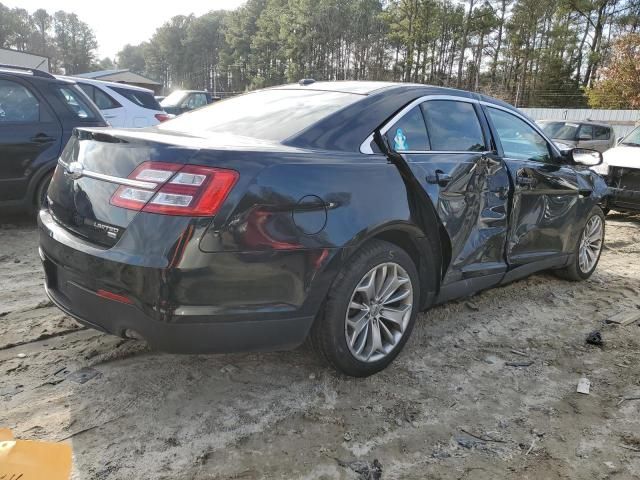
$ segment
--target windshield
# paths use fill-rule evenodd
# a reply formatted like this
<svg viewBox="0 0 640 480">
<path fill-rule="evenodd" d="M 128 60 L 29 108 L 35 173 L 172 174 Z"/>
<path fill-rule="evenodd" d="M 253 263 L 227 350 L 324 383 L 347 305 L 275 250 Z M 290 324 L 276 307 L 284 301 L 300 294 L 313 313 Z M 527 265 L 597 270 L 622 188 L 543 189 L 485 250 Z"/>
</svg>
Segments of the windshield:
<svg viewBox="0 0 640 480">
<path fill-rule="evenodd" d="M 579 124 L 575 123 L 563 122 L 545 122 L 541 124 L 543 132 L 549 137 L 553 139 L 564 140 L 575 140 Z"/>
<path fill-rule="evenodd" d="M 179 105 L 187 93 L 184 91 L 178 90 L 173 92 L 163 99 L 159 104 L 164 107 L 169 106 L 174 106 Z"/>
<path fill-rule="evenodd" d="M 640 147 L 640 127 L 637 127 L 620 142 L 621 145 Z"/>
<path fill-rule="evenodd" d="M 281 141 L 306 128 L 332 113 L 364 97 L 363 96 L 349 93 L 317 90 L 276 89 L 259 91 L 216 102 L 206 107 L 182 115 L 160 125 L 156 128 L 189 133 L 225 133 L 268 140 Z"/>
</svg>

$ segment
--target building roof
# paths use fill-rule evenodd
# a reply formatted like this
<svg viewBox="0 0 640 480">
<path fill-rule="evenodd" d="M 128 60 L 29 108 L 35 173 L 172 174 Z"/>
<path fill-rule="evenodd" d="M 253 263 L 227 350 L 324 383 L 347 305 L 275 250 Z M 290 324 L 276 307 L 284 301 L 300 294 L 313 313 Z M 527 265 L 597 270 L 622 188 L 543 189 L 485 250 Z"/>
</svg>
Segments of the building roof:
<svg viewBox="0 0 640 480">
<path fill-rule="evenodd" d="M 110 70 L 106 70 L 77 74 L 74 76 L 85 78 L 107 81 L 129 83 L 154 85 L 158 86 L 162 84 L 154 80 L 150 79 L 128 69 L 112 69 Z"/>
<path fill-rule="evenodd" d="M 49 58 L 45 56 L 35 54 L 28 52 L 7 48 L 0 48 L 0 63 L 5 64 L 14 65 L 27 68 L 33 68 L 49 72 Z"/>
</svg>

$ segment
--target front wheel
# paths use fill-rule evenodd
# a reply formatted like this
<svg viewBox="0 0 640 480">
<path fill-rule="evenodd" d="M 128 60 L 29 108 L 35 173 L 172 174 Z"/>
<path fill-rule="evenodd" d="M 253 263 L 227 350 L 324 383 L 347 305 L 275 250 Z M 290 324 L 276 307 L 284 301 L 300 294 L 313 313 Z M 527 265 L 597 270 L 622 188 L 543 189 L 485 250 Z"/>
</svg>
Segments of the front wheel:
<svg viewBox="0 0 640 480">
<path fill-rule="evenodd" d="M 560 276 L 567 279 L 575 281 L 579 281 L 587 279 L 592 275 L 598 264 L 604 243 L 605 227 L 605 216 L 602 210 L 599 206 L 594 206 L 589 215 L 583 229 L 574 252 L 574 258 L 571 264 L 563 269 L 556 271 Z"/>
<path fill-rule="evenodd" d="M 418 310 L 420 291 L 417 269 L 409 254 L 395 245 L 384 241 L 374 240 L 368 243 L 346 263 L 330 289 L 323 311 L 314 324 L 311 334 L 311 341 L 316 350 L 336 369 L 348 375 L 362 377 L 374 374 L 388 366 L 399 353 L 410 336 Z"/>
</svg>

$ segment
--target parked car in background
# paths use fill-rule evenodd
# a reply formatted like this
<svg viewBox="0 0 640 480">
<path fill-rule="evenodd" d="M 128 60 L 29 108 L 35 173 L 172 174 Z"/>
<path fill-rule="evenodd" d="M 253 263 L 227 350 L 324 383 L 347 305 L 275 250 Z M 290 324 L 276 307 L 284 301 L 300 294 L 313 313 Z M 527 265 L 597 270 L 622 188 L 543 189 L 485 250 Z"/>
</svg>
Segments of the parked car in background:
<svg viewBox="0 0 640 480">
<path fill-rule="evenodd" d="M 108 82 L 78 77 L 57 77 L 69 79 L 76 82 L 100 109 L 103 115 L 110 125 L 117 128 L 141 128 L 156 125 L 161 122 L 168 120 L 168 116 L 155 98 L 152 90 L 121 83 Z"/>
<path fill-rule="evenodd" d="M 640 125 L 618 142 L 617 146 L 604 152 L 604 163 L 592 169 L 604 176 L 609 187 L 609 194 L 604 204 L 605 210 L 614 209 L 620 211 L 640 211 Z"/>
<path fill-rule="evenodd" d="M 555 143 L 562 150 L 567 150 L 577 147 L 596 150 L 603 152 L 614 146 L 616 141 L 614 132 L 611 126 L 606 124 L 591 122 L 579 122 L 547 120 L 543 120 L 538 122 L 542 129 Z"/>
<path fill-rule="evenodd" d="M 213 102 L 213 98 L 209 92 L 197 90 L 176 90 L 169 95 L 160 102 L 161 107 L 169 114 L 178 115 L 204 106 Z"/>
<path fill-rule="evenodd" d="M 93 103 L 74 82 L 56 78 L 47 72 L 8 65 L 0 65 L 0 207 L 34 210 L 39 208 L 46 195 L 47 188 L 58 158 L 75 127 L 107 126 L 106 121 Z"/>
<path fill-rule="evenodd" d="M 88 325 L 118 335 L 146 339 L 154 348 L 184 352 L 215 352 L 294 348 L 310 336 L 313 345 L 330 364 L 349 375 L 366 376 L 385 368 L 406 344 L 419 310 L 552 268 L 570 280 L 586 280 L 596 268 L 604 240 L 604 216 L 598 205 L 607 189 L 602 177 L 587 168 L 601 163 L 602 153 L 578 148 L 563 155 L 528 117 L 504 102 L 474 93 L 430 86 L 376 82 L 309 82 L 262 90 L 224 100 L 143 131 L 79 128 L 62 155 L 49 191 L 50 203 L 39 214 L 40 244 L 48 295 L 59 308 Z"/>
<path fill-rule="evenodd" d="M 154 97 L 159 103 L 167 97 L 165 96 L 162 95 L 158 96 L 154 96 Z"/>
</svg>

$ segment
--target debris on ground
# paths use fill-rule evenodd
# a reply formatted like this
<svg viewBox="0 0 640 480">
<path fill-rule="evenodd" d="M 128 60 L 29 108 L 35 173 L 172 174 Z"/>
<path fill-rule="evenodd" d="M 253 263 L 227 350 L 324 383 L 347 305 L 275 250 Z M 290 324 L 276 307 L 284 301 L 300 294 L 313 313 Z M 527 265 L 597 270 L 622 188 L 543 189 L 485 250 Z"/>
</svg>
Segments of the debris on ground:
<svg viewBox="0 0 640 480">
<path fill-rule="evenodd" d="M 102 375 L 100 372 L 90 367 L 84 367 L 69 374 L 66 378 L 76 383 L 83 384 L 95 377 Z"/>
<path fill-rule="evenodd" d="M 380 480 L 382 477 L 382 466 L 378 459 L 375 459 L 370 463 L 366 461 L 359 460 L 348 462 L 346 462 L 336 458 L 337 463 L 342 467 L 351 469 L 354 472 L 359 474 L 358 480 Z"/>
<path fill-rule="evenodd" d="M 534 362 L 532 361 L 526 361 L 522 362 L 506 362 L 505 365 L 512 367 L 528 367 L 534 364 Z"/>
<path fill-rule="evenodd" d="M 583 377 L 579 379 L 577 387 L 577 393 L 586 394 L 587 396 L 590 392 L 590 380 L 585 377 Z"/>
<path fill-rule="evenodd" d="M 605 344 L 604 343 L 601 333 L 598 331 L 593 331 L 588 334 L 588 335 L 586 339 L 586 343 L 588 344 L 597 346 L 601 347 Z"/>
<path fill-rule="evenodd" d="M 640 320 L 640 309 L 623 311 L 616 314 L 606 320 L 607 323 L 617 324 L 621 326 L 625 326 Z"/>
</svg>

